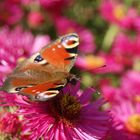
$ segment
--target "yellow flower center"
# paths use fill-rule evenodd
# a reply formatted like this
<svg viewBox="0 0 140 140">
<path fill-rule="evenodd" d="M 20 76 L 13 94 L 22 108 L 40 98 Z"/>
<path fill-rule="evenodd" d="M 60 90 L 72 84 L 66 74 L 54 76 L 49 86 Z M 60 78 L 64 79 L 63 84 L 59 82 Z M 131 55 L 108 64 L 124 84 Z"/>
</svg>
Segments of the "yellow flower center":
<svg viewBox="0 0 140 140">
<path fill-rule="evenodd" d="M 69 125 L 72 125 L 73 121 L 77 120 L 80 114 L 81 107 L 80 103 L 75 97 L 68 94 L 59 94 L 51 103 L 51 111 L 54 116 L 57 120 L 60 120 Z"/>
<path fill-rule="evenodd" d="M 1 140 L 12 140 L 13 139 L 12 136 L 13 135 L 7 134 L 0 132 L 0 136 Z"/>
<path fill-rule="evenodd" d="M 124 6 L 120 5 L 119 5 L 115 7 L 113 11 L 113 13 L 117 20 L 119 20 L 123 19 L 125 15 L 125 11 Z"/>
<path fill-rule="evenodd" d="M 133 133 L 140 134 L 140 114 L 135 114 L 131 116 L 130 116 L 127 121 L 126 123 L 126 127 L 128 130 L 129 131 Z"/>
<path fill-rule="evenodd" d="M 85 57 L 85 59 L 88 69 L 92 69 L 101 67 L 105 65 L 105 60 L 102 58 L 97 56 L 89 55 Z"/>
</svg>

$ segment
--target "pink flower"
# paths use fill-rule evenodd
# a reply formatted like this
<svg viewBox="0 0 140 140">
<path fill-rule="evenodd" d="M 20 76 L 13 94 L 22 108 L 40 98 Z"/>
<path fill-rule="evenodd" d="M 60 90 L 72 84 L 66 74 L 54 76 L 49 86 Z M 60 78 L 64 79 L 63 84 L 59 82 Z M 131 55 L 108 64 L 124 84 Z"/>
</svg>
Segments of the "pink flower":
<svg viewBox="0 0 140 140">
<path fill-rule="evenodd" d="M 79 56 L 76 61 L 76 66 L 82 70 L 91 72 L 92 73 L 111 73 L 109 72 L 119 73 L 123 71 L 124 70 L 123 61 L 124 61 L 122 57 L 120 56 L 119 56 L 112 54 L 108 54 L 101 52 L 103 53 L 100 53 L 96 56 L 93 55 Z"/>
<path fill-rule="evenodd" d="M 10 2 L 7 0 L 3 1 L 1 1 L 0 4 L 0 21 L 3 25 L 4 24 L 12 25 L 20 21 L 23 15 L 23 12 L 19 4 L 18 4 L 13 1 L 14 2 Z"/>
<path fill-rule="evenodd" d="M 119 92 L 121 92 L 119 88 L 114 87 L 110 85 L 112 83 L 109 83 L 102 85 L 101 89 L 102 87 L 102 91 L 104 98 L 108 101 L 109 101 L 110 105 L 111 104 L 115 101 L 113 100 L 120 100 L 121 96 L 120 95 L 121 93 Z"/>
<path fill-rule="evenodd" d="M 21 4 L 25 6 L 29 6 L 34 5 L 34 4 L 39 6 L 40 4 L 39 5 L 39 0 L 20 0 Z"/>
<path fill-rule="evenodd" d="M 103 52 L 98 53 L 98 57 L 103 58 L 105 62 L 106 67 L 105 67 L 99 70 L 102 72 L 107 73 L 109 72 L 120 73 L 127 70 L 137 66 L 137 67 L 139 66 L 140 52 L 140 43 L 139 39 L 140 35 L 138 34 L 136 34 L 133 38 L 128 35 L 124 34 L 126 33 L 119 32 L 121 33 L 117 34 L 113 42 L 111 50 L 107 53 Z"/>
<path fill-rule="evenodd" d="M 125 10 L 124 9 L 124 4 L 123 6 L 120 2 L 119 4 L 118 1 L 104 0 L 103 0 L 101 4 L 100 10 L 101 12 L 101 16 L 102 14 L 103 18 L 111 22 L 119 22 L 124 18 L 125 14 L 124 15 Z"/>
<path fill-rule="evenodd" d="M 42 12 L 37 11 L 33 11 L 29 13 L 28 17 L 28 21 L 29 27 L 30 25 L 33 29 L 34 28 L 38 27 L 42 25 L 45 19 L 44 18 L 42 14 L 40 13 Z"/>
<path fill-rule="evenodd" d="M 140 38 L 139 34 L 136 34 L 135 37 L 131 38 L 131 37 L 123 33 L 119 33 L 116 37 L 113 43 L 112 48 L 112 49 L 109 55 L 111 56 L 112 55 L 115 59 L 118 64 L 122 65 L 123 69 L 125 70 L 129 68 L 129 69 L 133 67 L 137 62 L 140 58 L 140 45 L 139 36 Z M 132 57 L 131 58 L 131 59 L 128 58 Z"/>
<path fill-rule="evenodd" d="M 121 55 L 130 56 L 139 56 L 140 54 L 140 40 L 139 42 L 140 35 L 138 34 L 134 35 L 136 36 L 132 38 L 133 37 L 128 36 L 128 35 L 123 33 L 119 33 L 116 37 L 114 42 L 113 44 L 112 53 L 121 54 Z"/>
<path fill-rule="evenodd" d="M 129 71 L 124 75 L 123 76 L 121 80 L 121 85 L 123 89 L 124 90 L 125 90 L 127 95 L 131 97 L 134 95 L 137 96 L 137 100 L 139 98 L 140 100 L 139 96 L 140 98 L 140 72 L 138 71 L 131 71 L 133 70 Z"/>
<path fill-rule="evenodd" d="M 136 27 L 136 31 L 140 32 L 140 16 L 136 18 L 134 24 L 135 29 Z"/>
<path fill-rule="evenodd" d="M 0 74 L 1 72 L 0 79 L 0 84 L 2 84 L 2 82 L 4 79 L 13 69 L 21 59 L 28 57 L 32 54 L 40 50 L 40 48 L 44 47 L 49 41 L 49 37 L 47 36 L 42 36 L 42 35 L 35 37 L 29 32 L 24 31 L 20 28 L 17 28 L 11 31 L 10 31 L 8 27 L 3 27 L 0 32 L 0 47 L 1 45 L 0 52 Z"/>
<path fill-rule="evenodd" d="M 49 36 L 41 35 L 34 37 L 30 32 L 24 31 L 20 28 L 16 28 L 13 30 L 11 30 L 7 27 L 3 27 L 0 32 L 0 74 L 1 72 L 0 79 L 0 84 L 2 84 L 7 75 L 10 73 L 21 59 L 28 57 L 32 54 L 38 51 L 47 44 L 50 40 Z M 0 119 L 0 130 L 3 134 L 4 132 L 4 136 L 7 135 L 13 139 L 19 134 L 20 124 L 17 114 L 7 113 L 2 113 L 2 117 Z M 1 91 L 0 92 L 0 106 L 4 108 L 7 108 L 16 107 L 15 100 L 19 95 L 14 94 L 9 94 L 5 92 Z"/>
<path fill-rule="evenodd" d="M 62 12 L 63 10 L 63 8 L 65 8 L 71 3 L 69 2 L 73 2 L 69 0 L 50 0 L 52 1 L 48 0 L 39 0 L 42 7 L 43 7 L 48 11 L 52 13 L 57 13 L 57 14 Z"/>
<path fill-rule="evenodd" d="M 106 59 L 106 67 L 103 68 L 106 69 L 107 72 L 112 72 L 119 73 L 123 71 L 124 69 L 123 63 L 124 61 L 124 57 L 120 55 L 115 55 L 112 53 L 108 54 L 102 56 Z"/>
<path fill-rule="evenodd" d="M 91 55 L 87 55 L 85 56 L 79 56 L 76 61 L 76 64 L 75 65 L 82 70 L 91 72 L 95 72 L 97 70 L 98 72 L 99 68 L 100 68 L 104 67 L 106 64 L 105 59 L 103 57 Z"/>
<path fill-rule="evenodd" d="M 131 140 L 139 140 L 140 138 L 140 95 L 138 91 L 137 95 L 135 92 L 136 90 L 134 86 L 134 83 L 139 84 L 138 79 L 137 82 L 135 82 L 133 81 L 136 81 L 135 76 L 138 74 L 131 73 L 131 76 L 129 76 L 129 80 L 127 76 L 125 80 L 124 79 L 121 81 L 126 82 L 124 88 L 124 83 L 120 82 L 120 87 L 116 88 L 115 87 L 107 86 L 107 85 L 102 87 L 103 92 L 104 96 L 108 101 L 110 109 L 110 114 L 112 117 L 112 128 L 110 134 L 112 139 L 114 140 L 118 140 L 118 136 L 119 134 L 121 135 L 121 139 L 126 140 L 124 139 Z M 128 76 L 128 74 L 130 74 L 129 72 L 127 75 Z M 137 84 L 136 87 L 138 88 Z M 133 84 L 132 86 L 130 85 Z M 128 87 L 131 86 L 130 88 Z M 130 83 L 132 84 L 129 84 Z M 140 87 L 140 84 L 139 85 Z"/>
<path fill-rule="evenodd" d="M 136 31 L 139 30 L 139 20 L 140 18 L 137 11 L 134 8 L 130 7 L 129 8 L 125 6 L 125 3 L 121 2 L 117 1 L 119 0 L 114 1 L 110 0 L 103 0 L 100 7 L 101 14 L 105 20 L 109 21 L 110 23 L 114 23 L 120 26 L 121 27 L 128 29 L 135 29 Z"/>
<path fill-rule="evenodd" d="M 18 113 L 24 117 L 23 122 L 23 129 L 22 133 L 23 137 L 27 137 L 31 140 L 35 140 L 40 138 L 44 138 L 45 140 L 52 139 L 59 140 L 64 139 L 68 139 L 68 140 L 72 139 L 85 140 L 95 140 L 103 138 L 106 134 L 108 129 L 108 119 L 107 112 L 101 111 L 100 108 L 104 101 L 100 99 L 96 101 L 92 102 L 92 94 L 94 90 L 90 88 L 84 91 L 85 92 L 79 91 L 79 87 L 80 85 L 78 82 L 75 86 L 70 84 L 67 85 L 60 94 L 51 100 L 44 102 L 32 102 L 19 96 L 18 97 L 15 101 L 16 105 L 20 106 L 19 107 Z"/>
<path fill-rule="evenodd" d="M 38 33 L 38 35 L 34 37 L 34 40 L 32 46 L 31 54 L 38 52 L 40 49 L 48 44 L 49 44 L 50 40 L 50 37 L 47 35 L 39 35 Z M 30 51 L 29 50 L 29 52 L 30 52 Z"/>
<path fill-rule="evenodd" d="M 78 34 L 80 37 L 80 42 L 79 51 L 81 51 L 83 53 L 91 53 L 95 50 L 95 46 L 94 37 L 90 30 L 87 29 L 83 27 L 75 22 L 71 20 L 66 18 L 67 17 L 58 16 L 54 16 L 53 18 L 55 25 L 57 31 L 59 35 L 62 35 L 67 33 L 74 32 L 78 33 Z"/>
<path fill-rule="evenodd" d="M 3 135 L 8 135 L 13 138 L 15 138 L 19 137 L 19 132 L 21 128 L 21 123 L 17 115 L 9 112 L 1 114 L 0 119 L 0 133 L 5 134 Z"/>
<path fill-rule="evenodd" d="M 100 52 L 98 55 L 99 58 L 104 60 L 104 63 L 105 67 L 100 68 L 102 69 L 97 69 L 97 73 L 113 73 L 111 72 L 115 73 L 119 73 L 123 71 L 124 69 L 123 63 L 124 59 L 123 61 L 123 56 L 117 55 L 116 53 L 116 55 L 110 52 L 111 53 L 108 53 Z"/>
<path fill-rule="evenodd" d="M 15 94 L 11 94 L 1 91 L 0 92 L 0 106 L 5 108 L 14 107 L 15 107 L 15 100 L 16 96 L 19 96 Z"/>
<path fill-rule="evenodd" d="M 132 98 L 128 98 L 127 96 L 123 95 L 125 91 L 121 90 L 120 93 L 120 95 L 116 95 L 120 97 L 118 98 L 114 97 L 114 101 L 112 102 L 111 107 L 111 113 L 113 117 L 113 125 L 116 129 L 117 130 L 122 130 L 125 135 L 125 137 L 131 140 L 139 140 L 140 138 L 140 107 L 139 100 L 138 102 L 135 98 L 135 96 Z M 114 96 L 116 96 L 115 93 L 114 91 Z"/>
</svg>

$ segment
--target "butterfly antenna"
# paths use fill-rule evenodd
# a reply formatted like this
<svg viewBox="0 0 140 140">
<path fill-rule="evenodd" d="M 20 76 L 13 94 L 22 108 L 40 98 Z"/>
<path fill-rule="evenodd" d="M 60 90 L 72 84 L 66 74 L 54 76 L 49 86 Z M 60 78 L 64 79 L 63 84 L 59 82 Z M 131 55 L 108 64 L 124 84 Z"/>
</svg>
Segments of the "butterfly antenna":
<svg viewBox="0 0 140 140">
<path fill-rule="evenodd" d="M 106 67 L 106 65 L 104 65 L 100 66 L 93 69 L 95 70 Z"/>
</svg>

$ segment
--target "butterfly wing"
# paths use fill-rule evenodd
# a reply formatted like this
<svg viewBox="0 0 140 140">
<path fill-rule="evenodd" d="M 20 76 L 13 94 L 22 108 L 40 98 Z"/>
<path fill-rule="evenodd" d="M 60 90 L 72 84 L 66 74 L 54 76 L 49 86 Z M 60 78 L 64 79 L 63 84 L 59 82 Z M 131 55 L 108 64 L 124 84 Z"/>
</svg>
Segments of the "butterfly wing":
<svg viewBox="0 0 140 140">
<path fill-rule="evenodd" d="M 52 64 L 57 70 L 65 72 L 69 72 L 73 65 L 77 56 L 77 50 L 79 43 L 79 39 L 77 35 L 75 34 L 68 34 L 70 35 L 63 36 L 59 38 L 52 44 L 48 47 L 43 48 L 40 53 L 43 58 L 48 61 L 48 63 Z"/>
<path fill-rule="evenodd" d="M 64 87 L 64 86 L 67 82 L 66 77 L 66 73 L 62 72 L 53 72 L 49 71 L 49 67 L 52 67 L 53 66 L 48 66 L 48 68 L 47 69 L 43 70 L 43 68 L 41 67 L 36 66 L 36 64 L 34 65 L 30 66 L 29 64 L 30 68 L 23 67 L 25 68 L 23 69 L 16 69 L 15 72 L 10 75 L 6 80 L 3 85 L 2 90 L 12 93 L 18 93 L 29 96 L 30 98 L 42 101 L 44 101 L 48 99 L 53 97 L 59 93 L 60 88 Z M 51 68 L 52 70 L 53 71 L 53 69 Z M 47 64 L 49 65 L 51 64 Z M 28 65 L 26 66 L 28 67 Z"/>
<path fill-rule="evenodd" d="M 69 34 L 58 38 L 58 39 L 47 46 L 43 48 L 42 48 L 40 52 L 35 54 L 28 59 L 27 59 L 16 67 L 16 68 L 13 72 L 7 79 L 4 83 L 2 90 L 13 93 L 20 93 L 25 95 L 29 95 L 31 98 L 43 101 L 53 97 L 58 94 L 60 89 L 67 83 L 67 78 L 69 74 L 69 72 L 73 65 L 76 57 L 77 55 L 77 48 L 79 44 L 79 39 L 77 35 L 75 34 Z"/>
</svg>

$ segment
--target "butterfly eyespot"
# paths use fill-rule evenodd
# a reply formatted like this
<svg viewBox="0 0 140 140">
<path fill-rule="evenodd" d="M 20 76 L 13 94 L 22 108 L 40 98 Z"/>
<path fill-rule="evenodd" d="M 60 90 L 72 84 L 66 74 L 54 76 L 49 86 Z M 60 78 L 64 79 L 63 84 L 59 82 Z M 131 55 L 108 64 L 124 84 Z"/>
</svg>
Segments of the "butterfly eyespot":
<svg viewBox="0 0 140 140">
<path fill-rule="evenodd" d="M 61 42 L 65 49 L 67 50 L 67 49 L 72 51 L 69 53 L 73 53 L 73 47 L 76 51 L 77 53 L 77 48 L 79 44 L 79 39 L 78 35 L 74 34 L 70 34 L 72 35 L 64 36 L 61 40 Z M 75 54 L 75 51 L 74 52 Z"/>
<path fill-rule="evenodd" d="M 67 42 L 67 45 L 72 45 L 78 42 L 74 40 L 71 40 Z"/>
<path fill-rule="evenodd" d="M 35 57 L 37 58 L 34 59 L 34 62 L 39 62 L 45 60 L 39 55 Z"/>
<path fill-rule="evenodd" d="M 19 91 L 24 88 L 22 87 L 18 87 L 14 89 L 16 90 L 14 91 Z"/>
</svg>

